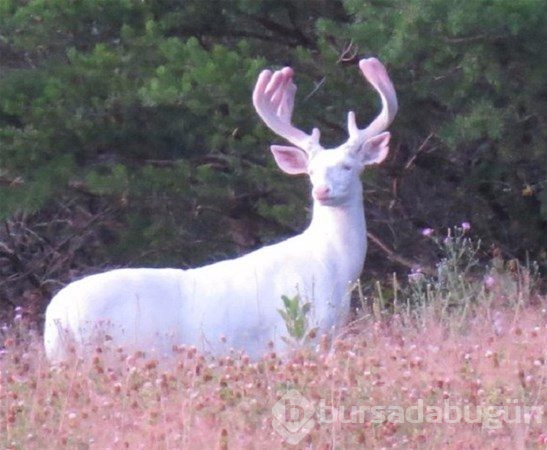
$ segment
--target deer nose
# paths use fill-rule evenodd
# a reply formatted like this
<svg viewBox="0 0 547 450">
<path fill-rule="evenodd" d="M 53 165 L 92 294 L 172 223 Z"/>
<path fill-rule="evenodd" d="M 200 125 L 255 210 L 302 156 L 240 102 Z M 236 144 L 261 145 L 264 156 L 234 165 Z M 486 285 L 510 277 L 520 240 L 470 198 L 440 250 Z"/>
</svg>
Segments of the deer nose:
<svg viewBox="0 0 547 450">
<path fill-rule="evenodd" d="M 318 186 L 313 189 L 312 193 L 314 198 L 318 200 L 324 200 L 328 199 L 331 191 L 330 187 L 323 185 L 322 186 Z"/>
</svg>

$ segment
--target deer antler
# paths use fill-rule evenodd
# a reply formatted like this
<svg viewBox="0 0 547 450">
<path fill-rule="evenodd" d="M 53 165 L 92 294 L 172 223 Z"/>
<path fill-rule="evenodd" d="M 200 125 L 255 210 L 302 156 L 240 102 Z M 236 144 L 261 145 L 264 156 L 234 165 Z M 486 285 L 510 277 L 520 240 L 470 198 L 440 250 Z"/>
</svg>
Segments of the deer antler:
<svg viewBox="0 0 547 450">
<path fill-rule="evenodd" d="M 253 103 L 258 114 L 269 128 L 277 134 L 309 154 L 322 149 L 319 143 L 320 135 L 320 130 L 315 127 L 310 135 L 295 127 L 291 124 L 291 120 L 294 104 L 294 99 L 297 87 L 292 81 L 293 71 L 290 67 L 286 67 L 273 73 L 269 70 L 265 70 L 260 73 L 253 94 Z"/>
<path fill-rule="evenodd" d="M 267 70 L 262 71 L 258 78 L 253 94 L 253 103 L 257 112 L 267 126 L 278 135 L 310 154 L 323 149 L 319 142 L 320 136 L 320 130 L 315 127 L 309 135 L 292 125 L 291 121 L 296 90 L 296 86 L 292 81 L 293 71 L 290 67 L 286 67 L 273 73 Z M 369 58 L 360 60 L 359 66 L 364 76 L 380 95 L 382 103 L 382 109 L 379 115 L 364 129 L 358 129 L 353 111 L 348 112 L 348 130 L 349 136 L 347 144 L 351 146 L 359 146 L 368 139 L 384 131 L 394 119 L 398 106 L 394 88 L 385 68 L 377 58 Z"/>
<path fill-rule="evenodd" d="M 381 62 L 375 58 L 363 59 L 359 62 L 359 66 L 364 76 L 380 95 L 382 103 L 382 109 L 379 115 L 364 129 L 359 129 L 356 124 L 355 115 L 353 111 L 348 112 L 348 131 L 349 135 L 348 144 L 352 146 L 356 146 L 360 145 L 368 139 L 380 133 L 386 129 L 393 120 L 397 111 L 398 107 L 397 99 L 393 85 L 385 68 Z"/>
</svg>

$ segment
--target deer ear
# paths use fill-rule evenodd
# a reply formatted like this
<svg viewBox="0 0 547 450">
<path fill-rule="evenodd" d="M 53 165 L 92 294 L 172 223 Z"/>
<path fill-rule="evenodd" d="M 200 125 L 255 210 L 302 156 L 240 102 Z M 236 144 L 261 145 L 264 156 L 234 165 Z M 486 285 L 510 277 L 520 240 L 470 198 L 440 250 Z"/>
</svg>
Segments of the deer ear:
<svg viewBox="0 0 547 450">
<path fill-rule="evenodd" d="M 356 155 L 363 167 L 367 165 L 380 163 L 385 159 L 389 150 L 390 132 L 383 132 L 366 140 L 356 151 Z"/>
<path fill-rule="evenodd" d="M 285 172 L 292 175 L 307 173 L 308 157 L 304 151 L 296 147 L 273 145 L 270 147 L 278 167 Z"/>
</svg>

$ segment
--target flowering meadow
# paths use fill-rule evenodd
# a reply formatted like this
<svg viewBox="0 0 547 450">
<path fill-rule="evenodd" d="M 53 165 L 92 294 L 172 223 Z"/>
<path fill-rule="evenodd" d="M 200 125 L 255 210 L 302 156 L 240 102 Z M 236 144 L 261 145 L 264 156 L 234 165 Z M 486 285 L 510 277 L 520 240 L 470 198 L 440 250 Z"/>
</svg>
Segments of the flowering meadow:
<svg viewBox="0 0 547 450">
<path fill-rule="evenodd" d="M 24 314 L 18 314 L 10 325 L 3 326 L 0 360 L 0 449 L 177 449 L 182 448 L 233 449 L 291 448 L 330 449 L 377 448 L 426 449 L 547 448 L 547 370 L 547 301 L 539 292 L 533 270 L 510 261 L 495 261 L 479 271 L 474 263 L 477 248 L 461 227 L 438 241 L 443 253 L 434 275 L 415 269 L 404 286 L 377 283 L 374 294 L 367 295 L 357 288 L 353 320 L 335 340 L 319 339 L 311 345 L 296 345 L 291 353 L 279 356 L 271 347 L 258 362 L 236 352 L 217 359 L 199 353 L 194 347 L 176 347 L 170 361 L 150 359 L 145 353 L 129 354 L 105 341 L 87 359 L 74 359 L 54 368 L 45 360 L 40 333 L 27 323 Z M 288 393 L 297 392 L 302 404 L 286 398 Z"/>
</svg>

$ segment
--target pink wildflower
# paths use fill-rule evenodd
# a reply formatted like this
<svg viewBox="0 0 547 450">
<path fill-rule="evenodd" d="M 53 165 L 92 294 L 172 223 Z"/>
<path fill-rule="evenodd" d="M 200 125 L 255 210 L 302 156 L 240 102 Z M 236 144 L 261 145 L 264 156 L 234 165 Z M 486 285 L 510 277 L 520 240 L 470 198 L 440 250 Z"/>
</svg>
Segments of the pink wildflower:
<svg viewBox="0 0 547 450">
<path fill-rule="evenodd" d="M 420 267 L 416 267 L 412 269 L 411 273 L 409 273 L 408 278 L 409 282 L 418 282 L 422 280 L 424 276 L 422 272 Z"/>
<path fill-rule="evenodd" d="M 496 282 L 495 278 L 491 275 L 487 275 L 484 279 L 484 285 L 487 290 L 490 290 L 495 286 Z"/>
</svg>

